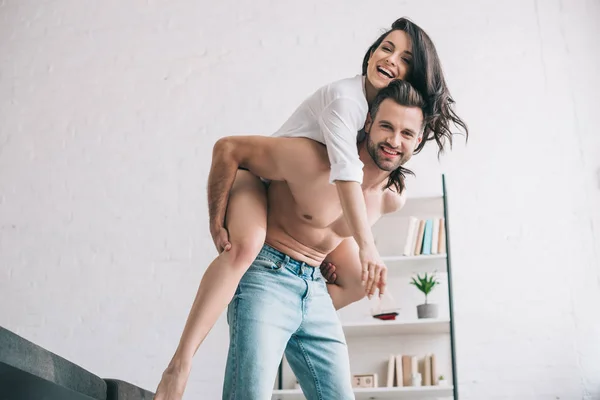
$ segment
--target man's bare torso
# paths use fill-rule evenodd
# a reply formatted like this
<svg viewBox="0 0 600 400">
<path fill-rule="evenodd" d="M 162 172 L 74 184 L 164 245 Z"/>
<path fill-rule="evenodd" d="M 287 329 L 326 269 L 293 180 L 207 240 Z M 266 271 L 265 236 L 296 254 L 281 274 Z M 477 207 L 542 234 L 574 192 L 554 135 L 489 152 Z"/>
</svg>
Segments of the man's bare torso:
<svg viewBox="0 0 600 400">
<path fill-rule="evenodd" d="M 330 167 L 325 146 L 311 139 L 285 139 L 299 142 L 294 146 L 297 150 L 296 159 L 289 162 L 295 163 L 293 176 L 285 182 L 273 181 L 268 188 L 268 221 L 266 243 L 296 259 L 318 267 L 326 255 L 336 248 L 343 239 L 352 235 L 344 217 L 336 186 L 329 183 Z M 384 190 L 380 188 L 367 191 L 363 191 L 369 220 L 371 226 L 385 213 L 395 210 L 400 201 L 400 195 L 388 189 Z"/>
</svg>

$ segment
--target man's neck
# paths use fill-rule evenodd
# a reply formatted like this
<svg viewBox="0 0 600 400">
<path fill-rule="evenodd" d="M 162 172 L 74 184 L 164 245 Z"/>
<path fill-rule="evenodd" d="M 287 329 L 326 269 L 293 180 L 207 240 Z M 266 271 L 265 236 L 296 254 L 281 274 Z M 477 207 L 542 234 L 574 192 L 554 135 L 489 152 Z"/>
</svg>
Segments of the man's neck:
<svg viewBox="0 0 600 400">
<path fill-rule="evenodd" d="M 363 180 L 362 187 L 363 191 L 382 190 L 389 178 L 391 172 L 382 170 L 376 165 L 371 156 L 370 156 L 366 147 L 366 140 L 359 144 L 359 156 L 364 165 L 363 170 Z"/>
</svg>

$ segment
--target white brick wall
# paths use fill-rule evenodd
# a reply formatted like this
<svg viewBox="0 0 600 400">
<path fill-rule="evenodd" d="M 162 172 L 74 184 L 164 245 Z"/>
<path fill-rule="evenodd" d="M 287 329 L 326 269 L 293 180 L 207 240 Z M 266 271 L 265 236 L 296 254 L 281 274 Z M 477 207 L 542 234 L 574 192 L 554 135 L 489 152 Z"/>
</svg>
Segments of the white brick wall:
<svg viewBox="0 0 600 400">
<path fill-rule="evenodd" d="M 203 270 L 215 253 L 208 234 L 205 189 L 212 145 L 220 136 L 245 133 L 270 134 L 308 94 L 322 84 L 358 73 L 367 45 L 397 17 L 408 15 L 428 31 L 436 43 L 460 114 L 468 121 L 473 135 L 466 149 L 458 139 L 454 153 L 442 161 L 449 176 L 460 399 L 600 399 L 600 139 L 595 124 L 600 102 L 600 55 L 596 41 L 600 34 L 600 3 L 595 0 L 507 2 L 329 1 L 280 2 L 262 0 L 209 2 L 29 0 L 2 0 L 0 8 L 0 324 L 104 377 L 119 377 L 153 390 L 176 344 Z M 186 398 L 219 398 L 227 345 L 225 322 L 222 318 L 198 353 Z"/>
</svg>

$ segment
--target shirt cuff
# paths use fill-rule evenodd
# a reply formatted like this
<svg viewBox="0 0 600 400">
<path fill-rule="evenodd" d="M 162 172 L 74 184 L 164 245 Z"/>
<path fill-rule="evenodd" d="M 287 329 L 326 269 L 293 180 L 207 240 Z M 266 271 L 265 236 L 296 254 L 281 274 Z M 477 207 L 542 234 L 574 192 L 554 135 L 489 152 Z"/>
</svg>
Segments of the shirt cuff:
<svg viewBox="0 0 600 400">
<path fill-rule="evenodd" d="M 329 183 L 333 184 L 336 180 L 343 181 L 354 181 L 362 184 L 363 176 L 363 164 L 357 165 L 345 163 L 340 163 L 338 164 L 332 164 L 331 169 Z"/>
</svg>

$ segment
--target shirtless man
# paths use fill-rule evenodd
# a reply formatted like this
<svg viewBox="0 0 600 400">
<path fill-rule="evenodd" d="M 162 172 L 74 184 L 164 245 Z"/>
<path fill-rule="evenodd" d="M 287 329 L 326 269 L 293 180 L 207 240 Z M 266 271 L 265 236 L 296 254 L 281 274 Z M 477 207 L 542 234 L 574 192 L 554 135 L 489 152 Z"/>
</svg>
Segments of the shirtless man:
<svg viewBox="0 0 600 400">
<path fill-rule="evenodd" d="M 345 337 L 335 309 L 347 304 L 333 304 L 319 267 L 324 260 L 336 265 L 353 266 L 355 273 L 338 278 L 337 285 L 361 285 L 361 272 L 357 247 L 344 218 L 336 187 L 329 183 L 330 168 L 326 148 L 318 142 L 302 138 L 281 138 L 258 136 L 238 136 L 221 139 L 215 146 L 211 171 L 228 168 L 233 164 L 246 168 L 255 174 L 271 181 L 268 190 L 268 219 L 265 245 L 242 279 L 228 308 L 227 318 L 230 329 L 230 343 L 224 383 L 223 399 L 240 399 L 259 400 L 270 399 L 278 367 L 284 352 L 298 380 L 307 399 L 354 399 Z M 396 81 L 381 90 L 371 107 L 365 126 L 366 138 L 358 144 L 359 157 L 364 164 L 363 192 L 371 226 L 384 214 L 398 210 L 405 202 L 403 178 L 401 166 L 410 159 L 415 149 L 422 139 L 423 125 L 423 99 L 406 81 Z"/>
</svg>

